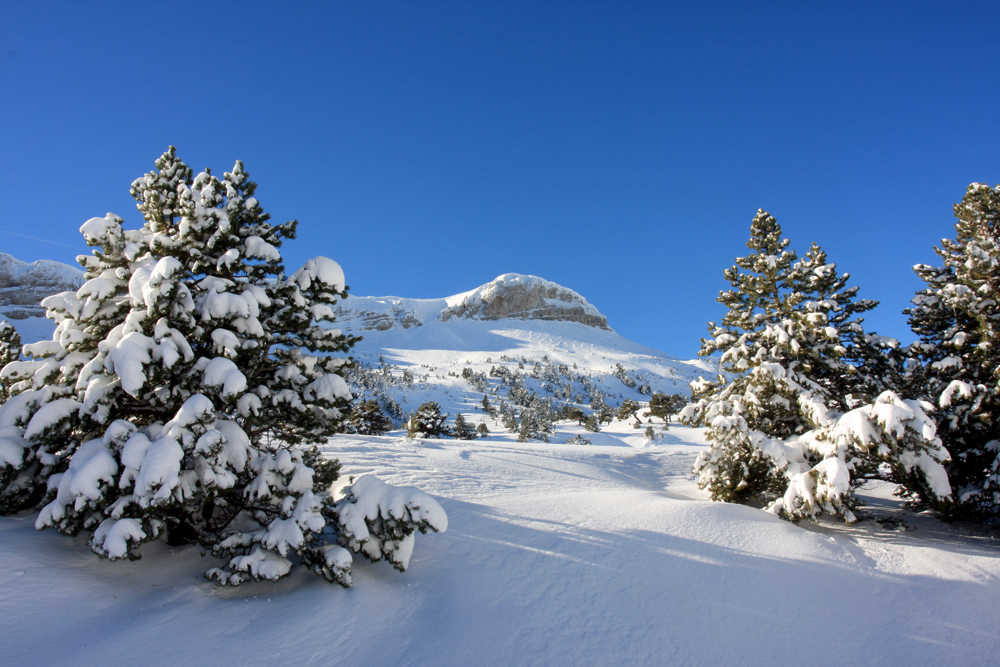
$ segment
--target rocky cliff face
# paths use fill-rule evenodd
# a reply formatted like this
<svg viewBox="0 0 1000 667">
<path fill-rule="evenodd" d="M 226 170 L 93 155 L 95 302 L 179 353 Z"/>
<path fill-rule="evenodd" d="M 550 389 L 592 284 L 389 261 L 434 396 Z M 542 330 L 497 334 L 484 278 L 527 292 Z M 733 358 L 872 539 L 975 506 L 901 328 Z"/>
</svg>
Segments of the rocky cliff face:
<svg viewBox="0 0 1000 667">
<path fill-rule="evenodd" d="M 336 311 L 337 326 L 359 331 L 371 330 L 382 331 L 399 328 L 405 329 L 431 322 L 467 319 L 478 320 L 496 320 L 505 319 L 561 321 L 576 322 L 592 327 L 609 330 L 606 318 L 580 295 L 569 289 L 537 277 L 514 274 L 504 274 L 493 281 L 469 292 L 441 299 L 410 299 L 395 297 L 351 297 L 338 304 Z"/>
<path fill-rule="evenodd" d="M 0 318 L 15 320 L 44 316 L 45 310 L 40 305 L 40 301 L 50 295 L 69 290 L 76 291 L 83 283 L 83 271 L 72 266 L 49 260 L 41 260 L 31 263 L 23 262 L 5 253 L 0 253 Z"/>
<path fill-rule="evenodd" d="M 575 322 L 603 329 L 609 328 L 605 317 L 579 294 L 557 284 L 537 277 L 514 274 L 504 274 L 493 281 L 465 295 L 461 302 L 446 309 L 440 315 L 441 322 L 456 318 L 487 320 L 509 319 L 563 321 Z"/>
</svg>

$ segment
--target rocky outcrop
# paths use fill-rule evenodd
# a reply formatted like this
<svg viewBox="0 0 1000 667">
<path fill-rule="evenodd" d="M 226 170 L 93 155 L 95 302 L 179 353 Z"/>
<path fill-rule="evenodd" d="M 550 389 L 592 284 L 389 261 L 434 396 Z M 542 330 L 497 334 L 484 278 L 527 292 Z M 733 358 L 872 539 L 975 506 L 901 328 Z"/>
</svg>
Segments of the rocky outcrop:
<svg viewBox="0 0 1000 667">
<path fill-rule="evenodd" d="M 386 311 L 370 311 L 351 314 L 360 322 L 356 327 L 361 330 L 385 331 L 394 328 L 401 328 L 406 329 L 423 324 L 414 313 L 401 304 Z"/>
<path fill-rule="evenodd" d="M 76 291 L 83 283 L 83 272 L 71 266 L 50 260 L 41 260 L 31 263 L 23 262 L 5 253 L 0 253 L 0 318 L 16 320 L 44 316 L 46 310 L 40 306 L 41 300 L 50 295 L 69 290 Z"/>
<path fill-rule="evenodd" d="M 504 274 L 491 282 L 469 292 L 445 298 L 433 299 L 409 299 L 397 297 L 364 297 L 350 296 L 335 307 L 335 320 L 339 326 L 356 331 L 384 331 L 393 329 L 417 327 L 430 322 L 444 322 L 452 320 L 499 320 L 504 319 L 558 321 L 574 322 L 610 331 L 605 317 L 579 294 L 557 284 L 537 277 L 517 274 Z"/>
<path fill-rule="evenodd" d="M 441 313 L 440 320 L 445 321 L 454 318 L 489 320 L 507 319 L 565 321 L 576 322 L 589 326 L 605 329 L 609 328 L 606 318 L 579 294 L 557 284 L 537 277 L 514 274 L 504 274 L 493 281 L 469 293 L 457 304 L 450 306 Z"/>
</svg>

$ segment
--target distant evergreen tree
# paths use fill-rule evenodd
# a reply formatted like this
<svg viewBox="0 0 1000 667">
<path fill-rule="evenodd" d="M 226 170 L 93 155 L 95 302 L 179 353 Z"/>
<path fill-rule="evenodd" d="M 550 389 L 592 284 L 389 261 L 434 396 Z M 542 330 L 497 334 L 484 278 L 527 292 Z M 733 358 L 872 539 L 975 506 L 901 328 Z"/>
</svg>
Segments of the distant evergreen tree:
<svg viewBox="0 0 1000 667">
<path fill-rule="evenodd" d="M 956 515 L 1000 522 L 1000 338 L 1000 302 L 996 299 L 1000 285 L 1000 188 L 974 183 L 954 209 L 957 220 L 955 239 L 944 239 L 935 251 L 943 261 L 943 266 L 916 265 L 913 269 L 926 284 L 913 298 L 913 307 L 906 310 L 911 328 L 921 339 L 909 348 L 920 365 L 909 378 L 909 387 L 937 406 L 938 433 L 953 457 L 947 469 L 957 500 Z"/>
<path fill-rule="evenodd" d="M 668 395 L 661 392 L 655 392 L 650 399 L 648 409 L 643 416 L 652 416 L 664 420 L 665 426 L 672 416 L 680 412 L 688 402 L 687 398 L 679 394 Z"/>
<path fill-rule="evenodd" d="M 615 417 L 615 412 L 612 407 L 603 403 L 597 413 L 597 419 L 602 423 L 611 424 Z"/>
<path fill-rule="evenodd" d="M 457 439 L 464 440 L 471 440 L 476 439 L 476 429 L 470 425 L 461 413 L 456 415 L 454 422 L 453 436 Z"/>
<path fill-rule="evenodd" d="M 402 422 L 405 416 L 403 409 L 396 400 L 389 396 L 381 395 L 378 399 L 380 404 L 383 409 L 385 414 L 389 417 L 393 426 Z"/>
<path fill-rule="evenodd" d="M 619 421 L 624 421 L 636 415 L 641 406 L 635 401 L 631 399 L 625 399 L 619 407 L 616 416 Z"/>
<path fill-rule="evenodd" d="M 447 414 L 441 415 L 440 408 L 437 402 L 431 401 L 421 405 L 416 412 L 412 413 L 407 425 L 408 437 L 438 438 L 451 436 L 451 430 L 446 424 Z"/>
<path fill-rule="evenodd" d="M 588 431 L 596 433 L 601 431 L 600 422 L 597 415 L 591 413 L 586 419 L 584 426 L 584 428 Z"/>
<path fill-rule="evenodd" d="M 569 407 L 567 413 L 567 418 L 571 420 L 577 421 L 580 426 L 583 426 L 587 418 L 587 415 L 585 411 L 579 408 L 573 407 Z"/>
<path fill-rule="evenodd" d="M 490 431 L 485 422 L 481 422 L 476 426 L 476 431 L 479 437 L 484 438 L 490 436 Z"/>
<path fill-rule="evenodd" d="M 509 432 L 514 433 L 518 432 L 519 428 L 519 422 L 512 408 L 511 408 L 502 402 L 501 404 L 500 417 L 501 423 Z"/>
<path fill-rule="evenodd" d="M 392 430 L 393 425 L 390 419 L 383 413 L 377 400 L 372 399 L 355 406 L 352 410 L 348 420 L 351 431 L 363 435 L 381 435 Z"/>
</svg>

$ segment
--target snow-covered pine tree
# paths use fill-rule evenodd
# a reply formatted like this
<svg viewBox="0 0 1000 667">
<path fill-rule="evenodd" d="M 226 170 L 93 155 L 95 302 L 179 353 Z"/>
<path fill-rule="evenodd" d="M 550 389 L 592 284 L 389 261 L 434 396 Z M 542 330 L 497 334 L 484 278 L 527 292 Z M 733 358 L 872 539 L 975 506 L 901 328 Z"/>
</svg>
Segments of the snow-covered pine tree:
<svg viewBox="0 0 1000 667">
<path fill-rule="evenodd" d="M 5 320 L 0 322 L 0 370 L 10 363 L 20 359 L 21 351 L 21 339 L 19 334 L 10 323 Z M 10 395 L 9 391 L 10 385 L 14 381 L 4 377 L 0 373 L 0 402 L 5 401 Z"/>
<path fill-rule="evenodd" d="M 442 415 L 439 404 L 433 400 L 420 405 L 416 412 L 411 414 L 407 424 L 408 437 L 415 438 L 432 438 L 450 437 L 452 433 L 450 428 L 446 424 L 448 413 Z"/>
<path fill-rule="evenodd" d="M 342 271 L 334 261 L 317 256 L 290 277 L 285 275 L 278 249 L 285 238 L 294 238 L 296 222 L 272 225 L 254 197 L 254 188 L 240 162 L 220 180 L 207 171 L 195 177 L 171 147 L 131 189 L 146 222 L 140 230 L 123 230 L 121 219 L 112 214 L 87 221 L 80 229 L 94 254 L 80 258 L 87 280 L 79 290 L 49 297 L 42 303 L 58 325 L 52 340 L 24 347 L 28 360 L 8 363 L 1 375 L 11 379 L 13 396 L 0 407 L 0 510 L 6 513 L 44 504 L 35 525 L 72 534 L 87 531 L 93 551 L 111 559 L 135 557 L 137 545 L 164 535 L 172 543 L 196 542 L 228 561 L 209 574 L 222 583 L 235 584 L 250 578 L 275 579 L 289 572 L 291 551 L 329 578 L 348 583 L 350 554 L 337 545 L 323 544 L 325 526 L 337 516 L 325 487 L 336 475 L 338 465 L 290 445 L 324 438 L 336 430 L 351 396 L 342 377 L 348 359 L 329 355 L 346 352 L 355 340 L 317 323 L 332 320 L 334 300 L 347 294 Z"/>
<path fill-rule="evenodd" d="M 761 503 L 789 518 L 815 517 L 823 511 L 853 521 L 853 487 L 888 468 L 891 479 L 922 501 L 936 502 L 950 495 L 940 463 L 947 458 L 919 402 L 902 400 L 893 392 L 878 393 L 879 381 L 871 372 L 881 368 L 871 348 L 882 339 L 865 335 L 858 314 L 875 306 L 871 301 L 855 301 L 856 288 L 846 288 L 847 275 L 838 276 L 821 249 L 814 245 L 803 260 L 797 262 L 774 217 L 760 210 L 751 225 L 750 252 L 724 273 L 733 288 L 721 293 L 718 300 L 729 308 L 720 327 L 709 322 L 712 337 L 703 341 L 701 355 L 721 353 L 720 366 L 732 379 L 720 376 L 716 382 L 700 381 L 692 384 L 694 401 L 680 413 L 683 423 L 708 427 L 709 450 L 700 456 L 694 468 L 700 483 L 717 500 Z"/>
<path fill-rule="evenodd" d="M 377 400 L 373 399 L 363 402 L 353 407 L 348 418 L 350 430 L 356 433 L 364 435 L 381 435 L 391 430 L 393 425 L 390 419 L 383 413 Z"/>
<path fill-rule="evenodd" d="M 997 290 L 1000 283 L 1000 188 L 974 182 L 954 209 L 957 220 L 955 239 L 944 239 L 935 250 L 942 260 L 943 266 L 916 265 L 913 270 L 928 285 L 915 294 L 912 308 L 906 309 L 910 325 L 920 340 L 909 348 L 920 364 L 909 379 L 913 391 L 936 404 L 939 410 L 936 416 L 940 437 L 953 456 L 948 471 L 956 496 L 956 515 L 993 521 L 1000 520 L 1000 436 L 997 429 L 1000 418 L 1000 308 L 997 301 Z"/>
<path fill-rule="evenodd" d="M 456 439 L 465 440 L 474 440 L 477 436 L 475 427 L 468 423 L 468 422 L 460 412 L 456 417 L 454 421 L 453 435 Z"/>
</svg>

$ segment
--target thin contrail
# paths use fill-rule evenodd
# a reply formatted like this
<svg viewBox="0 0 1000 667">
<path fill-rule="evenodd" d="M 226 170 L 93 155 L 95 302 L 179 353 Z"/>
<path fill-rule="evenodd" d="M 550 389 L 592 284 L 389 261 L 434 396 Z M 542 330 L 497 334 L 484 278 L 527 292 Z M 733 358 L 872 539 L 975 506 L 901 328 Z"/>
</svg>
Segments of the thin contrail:
<svg viewBox="0 0 1000 667">
<path fill-rule="evenodd" d="M 36 241 L 62 247 L 74 249 L 80 247 L 77 246 L 61 243 L 33 236 L 4 230 L 0 230 L 0 233 L 2 233 Z"/>
</svg>

